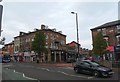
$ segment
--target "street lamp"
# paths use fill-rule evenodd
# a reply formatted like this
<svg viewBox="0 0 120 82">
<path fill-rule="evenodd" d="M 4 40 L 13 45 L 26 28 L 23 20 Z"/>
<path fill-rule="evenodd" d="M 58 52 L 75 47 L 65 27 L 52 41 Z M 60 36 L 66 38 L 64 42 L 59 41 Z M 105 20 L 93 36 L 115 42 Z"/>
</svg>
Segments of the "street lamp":
<svg viewBox="0 0 120 82">
<path fill-rule="evenodd" d="M 78 57 L 79 55 L 79 41 L 78 28 L 78 16 L 76 12 L 71 12 L 71 13 L 76 15 L 76 25 L 77 33 L 77 37 L 78 49 Z"/>
</svg>

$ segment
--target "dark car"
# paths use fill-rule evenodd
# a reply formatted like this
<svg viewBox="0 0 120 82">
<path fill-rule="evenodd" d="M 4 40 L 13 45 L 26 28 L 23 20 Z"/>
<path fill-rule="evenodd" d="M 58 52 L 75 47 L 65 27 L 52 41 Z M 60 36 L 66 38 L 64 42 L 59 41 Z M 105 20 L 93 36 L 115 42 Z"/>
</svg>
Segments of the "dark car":
<svg viewBox="0 0 120 82">
<path fill-rule="evenodd" d="M 83 73 L 93 75 L 96 77 L 103 76 L 103 77 L 107 77 L 112 76 L 114 72 L 112 72 L 112 69 L 105 66 L 101 65 L 98 63 L 94 61 L 87 60 L 84 60 L 76 62 L 75 66 L 74 67 L 74 71 L 77 73 Z"/>
<path fill-rule="evenodd" d="M 3 58 L 2 61 L 2 63 L 7 63 L 11 62 L 11 59 L 7 58 Z"/>
<path fill-rule="evenodd" d="M 4 57 L 2 59 L 2 63 L 7 63 L 11 62 L 11 59 L 9 55 L 4 55 Z"/>
</svg>

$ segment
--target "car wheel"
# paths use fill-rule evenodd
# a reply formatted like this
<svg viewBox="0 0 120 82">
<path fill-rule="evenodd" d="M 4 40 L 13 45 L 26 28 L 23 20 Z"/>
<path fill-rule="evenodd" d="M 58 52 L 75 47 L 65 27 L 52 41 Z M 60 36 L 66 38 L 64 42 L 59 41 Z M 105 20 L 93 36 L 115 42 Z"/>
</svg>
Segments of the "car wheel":
<svg viewBox="0 0 120 82">
<path fill-rule="evenodd" d="M 79 72 L 78 68 L 75 68 L 74 72 L 75 71 L 77 74 Z"/>
<path fill-rule="evenodd" d="M 99 76 L 99 72 L 97 71 L 95 71 L 94 74 L 95 77 L 98 77 Z"/>
</svg>

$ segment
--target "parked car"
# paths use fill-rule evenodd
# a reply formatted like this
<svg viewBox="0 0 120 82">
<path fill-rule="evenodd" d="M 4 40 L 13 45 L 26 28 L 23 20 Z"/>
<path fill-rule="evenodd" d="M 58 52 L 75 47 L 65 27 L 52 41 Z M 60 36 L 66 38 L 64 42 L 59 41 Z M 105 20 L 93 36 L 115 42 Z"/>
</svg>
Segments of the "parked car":
<svg viewBox="0 0 120 82">
<path fill-rule="evenodd" d="M 7 63 L 11 62 L 11 57 L 8 55 L 4 55 L 2 58 L 2 63 Z"/>
<path fill-rule="evenodd" d="M 76 62 L 75 66 L 74 67 L 74 71 L 77 73 L 83 73 L 93 75 L 96 77 L 103 76 L 103 77 L 107 77 L 112 76 L 114 72 L 113 73 L 112 69 L 105 66 L 101 65 L 98 63 L 94 61 L 87 60 L 84 60 Z"/>
</svg>

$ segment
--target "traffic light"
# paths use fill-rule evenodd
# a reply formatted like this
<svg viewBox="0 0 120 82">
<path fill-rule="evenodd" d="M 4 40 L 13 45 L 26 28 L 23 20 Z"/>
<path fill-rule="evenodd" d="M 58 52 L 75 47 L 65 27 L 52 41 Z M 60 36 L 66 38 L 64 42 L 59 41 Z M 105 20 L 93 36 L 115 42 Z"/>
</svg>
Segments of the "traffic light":
<svg viewBox="0 0 120 82">
<path fill-rule="evenodd" d="M 2 22 L 2 17 L 3 7 L 4 6 L 0 5 L 0 37 L 1 35 L 1 30 L 2 24 L 1 26 Z"/>
</svg>

